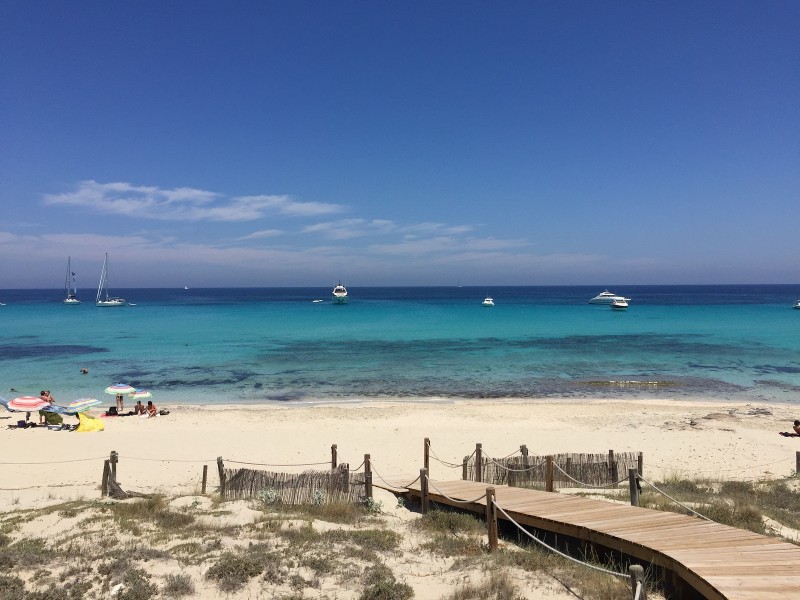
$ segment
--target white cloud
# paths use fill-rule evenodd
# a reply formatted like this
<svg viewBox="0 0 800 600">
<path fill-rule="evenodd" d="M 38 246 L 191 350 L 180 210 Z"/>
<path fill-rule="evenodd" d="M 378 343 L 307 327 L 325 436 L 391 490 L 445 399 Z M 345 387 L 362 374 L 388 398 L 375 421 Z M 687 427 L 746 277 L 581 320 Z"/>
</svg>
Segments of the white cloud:
<svg viewBox="0 0 800 600">
<path fill-rule="evenodd" d="M 82 207 L 102 213 L 157 220 L 171 220 L 236 222 L 257 220 L 271 214 L 293 217 L 310 217 L 337 213 L 346 210 L 342 205 L 314 202 L 300 202 L 283 195 L 264 195 L 233 197 L 229 198 L 217 193 L 188 187 L 165 189 L 152 186 L 136 186 L 123 182 L 101 183 L 91 180 L 79 182 L 77 191 L 60 194 L 47 194 L 42 198 L 46 204 Z"/>
<path fill-rule="evenodd" d="M 302 229 L 300 233 L 312 233 L 321 234 L 329 239 L 338 240 L 350 239 L 379 234 L 389 234 L 397 229 L 396 225 L 391 220 L 370 220 L 358 219 L 345 219 L 329 222 L 318 223 L 313 225 L 307 226 Z"/>
<path fill-rule="evenodd" d="M 265 230 L 257 231 L 242 237 L 236 239 L 240 241 L 246 240 L 259 239 L 269 238 L 278 236 L 283 235 L 283 231 L 274 229 Z"/>
</svg>

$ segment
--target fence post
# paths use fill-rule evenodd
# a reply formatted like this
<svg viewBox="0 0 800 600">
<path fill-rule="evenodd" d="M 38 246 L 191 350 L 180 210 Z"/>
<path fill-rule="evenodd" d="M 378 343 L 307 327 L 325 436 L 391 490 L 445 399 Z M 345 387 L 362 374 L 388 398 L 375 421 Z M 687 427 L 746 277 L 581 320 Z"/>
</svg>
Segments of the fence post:
<svg viewBox="0 0 800 600">
<path fill-rule="evenodd" d="M 639 507 L 639 493 L 637 477 L 637 470 L 632 468 L 629 471 L 629 482 L 630 500 L 631 506 Z"/>
<path fill-rule="evenodd" d="M 467 480 L 468 463 L 469 457 L 465 455 L 462 464 L 462 480 Z"/>
<path fill-rule="evenodd" d="M 105 497 L 108 496 L 108 481 L 110 474 L 110 460 L 106 459 L 104 462 L 104 466 L 102 478 L 101 489 L 101 497 Z"/>
<path fill-rule="evenodd" d="M 331 449 L 331 468 L 332 470 L 336 469 L 336 467 L 338 463 L 338 459 L 337 444 L 332 444 Z"/>
<path fill-rule="evenodd" d="M 524 466 L 527 470 L 528 465 L 528 461 L 529 453 L 527 446 L 528 445 L 521 445 L 520 447 L 520 451 L 522 456 Z"/>
<path fill-rule="evenodd" d="M 365 454 L 364 457 L 365 479 L 365 494 L 368 499 L 373 499 L 372 479 L 371 458 L 371 454 Z"/>
<path fill-rule="evenodd" d="M 482 443 L 476 443 L 475 460 L 475 482 L 482 482 L 483 478 L 482 459 Z"/>
<path fill-rule="evenodd" d="M 350 486 L 350 476 L 349 463 L 342 463 L 340 471 L 342 475 L 342 488 L 345 494 L 349 496 Z"/>
<path fill-rule="evenodd" d="M 424 440 L 424 457 L 423 464 L 424 468 L 430 472 L 429 463 L 429 456 L 430 440 L 427 436 Z"/>
<path fill-rule="evenodd" d="M 610 448 L 608 455 L 609 475 L 610 473 L 611 482 L 618 482 L 618 471 L 615 458 L 614 451 Z"/>
<path fill-rule="evenodd" d="M 637 469 L 639 476 L 643 476 L 643 452 L 639 451 L 637 458 Z"/>
<path fill-rule="evenodd" d="M 119 457 L 117 451 L 111 451 L 110 455 L 111 471 L 111 475 L 114 482 L 117 482 L 117 465 Z"/>
<path fill-rule="evenodd" d="M 646 600 L 647 596 L 646 584 L 643 567 L 640 565 L 629 565 L 629 572 L 631 579 L 631 596 L 632 600 Z M 641 586 L 641 590 L 638 596 L 636 594 L 636 590 L 639 585 Z"/>
<path fill-rule="evenodd" d="M 203 466 L 202 481 L 201 494 L 204 495 L 206 494 L 207 482 L 208 466 L 207 464 Z"/>
<path fill-rule="evenodd" d="M 554 471 L 553 463 L 554 459 L 553 455 L 548 455 L 546 458 L 546 491 L 550 492 L 554 491 L 553 479 Z"/>
<path fill-rule="evenodd" d="M 428 483 L 427 472 L 424 468 L 420 470 L 420 482 L 421 504 L 421 510 L 422 514 L 426 514 L 428 510 Z"/>
<path fill-rule="evenodd" d="M 494 502 L 495 498 L 495 487 L 488 487 L 486 490 L 486 515 L 487 529 L 489 552 L 497 550 L 498 546 L 498 535 L 497 512 L 496 507 Z"/>
<path fill-rule="evenodd" d="M 226 483 L 224 469 L 223 459 L 221 456 L 217 458 L 217 462 L 220 484 L 220 498 L 224 499 Z"/>
</svg>

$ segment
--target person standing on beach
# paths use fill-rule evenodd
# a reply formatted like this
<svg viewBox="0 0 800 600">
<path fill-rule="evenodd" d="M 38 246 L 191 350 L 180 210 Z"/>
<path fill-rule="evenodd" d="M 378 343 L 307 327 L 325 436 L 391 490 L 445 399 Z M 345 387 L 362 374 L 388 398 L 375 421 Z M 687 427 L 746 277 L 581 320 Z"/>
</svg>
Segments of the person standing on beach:
<svg viewBox="0 0 800 600">
<path fill-rule="evenodd" d="M 119 393 L 116 396 L 116 402 L 117 414 L 121 415 L 123 413 L 124 407 L 124 399 L 123 394 Z"/>
</svg>

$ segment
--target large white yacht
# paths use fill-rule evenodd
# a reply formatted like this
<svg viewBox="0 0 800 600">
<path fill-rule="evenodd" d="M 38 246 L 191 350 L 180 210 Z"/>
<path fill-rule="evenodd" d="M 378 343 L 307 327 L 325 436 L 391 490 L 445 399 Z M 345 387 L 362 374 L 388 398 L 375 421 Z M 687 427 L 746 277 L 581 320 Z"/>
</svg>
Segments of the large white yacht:
<svg viewBox="0 0 800 600">
<path fill-rule="evenodd" d="M 596 304 L 611 304 L 616 299 L 622 300 L 629 303 L 631 299 L 620 296 L 607 290 L 606 290 L 589 300 L 589 303 Z"/>
<path fill-rule="evenodd" d="M 346 304 L 348 301 L 348 293 L 344 285 L 343 286 L 340 281 L 334 288 L 332 292 L 332 303 L 337 304 Z"/>
</svg>

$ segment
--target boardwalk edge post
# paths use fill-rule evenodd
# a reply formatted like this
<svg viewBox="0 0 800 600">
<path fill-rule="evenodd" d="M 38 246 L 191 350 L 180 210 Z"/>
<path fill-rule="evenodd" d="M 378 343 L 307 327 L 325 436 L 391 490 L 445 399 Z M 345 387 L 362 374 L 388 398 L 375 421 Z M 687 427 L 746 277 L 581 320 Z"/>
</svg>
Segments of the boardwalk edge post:
<svg viewBox="0 0 800 600">
<path fill-rule="evenodd" d="M 208 469 L 208 465 L 206 463 L 203 467 L 202 475 L 201 494 L 204 495 L 206 494 L 207 482 Z"/>
<path fill-rule="evenodd" d="M 425 436 L 424 441 L 423 467 L 430 473 L 429 461 L 430 443 L 430 438 L 426 437 Z"/>
<path fill-rule="evenodd" d="M 631 468 L 629 471 L 629 480 L 630 502 L 631 506 L 639 507 L 639 501 L 638 476 L 637 469 Z"/>
<path fill-rule="evenodd" d="M 631 588 L 632 586 L 631 596 L 632 600 L 646 600 L 647 594 L 644 570 L 641 565 L 629 565 L 629 572 L 631 579 Z M 641 585 L 641 590 L 638 597 L 636 593 L 638 585 Z"/>
<path fill-rule="evenodd" d="M 490 552 L 497 550 L 498 546 L 498 535 L 497 512 L 495 501 L 495 497 L 496 491 L 494 487 L 488 487 L 486 490 L 486 518 L 487 526 L 488 546 Z"/>
<path fill-rule="evenodd" d="M 365 494 L 366 498 L 371 499 L 373 498 L 373 480 L 371 464 L 371 454 L 364 454 L 364 462 L 365 490 Z"/>
<path fill-rule="evenodd" d="M 423 468 L 420 471 L 420 483 L 421 505 L 421 511 L 422 515 L 427 514 L 428 508 L 428 481 L 427 470 Z"/>
<path fill-rule="evenodd" d="M 475 482 L 483 482 L 483 464 L 482 443 L 476 443 L 475 458 Z"/>
<path fill-rule="evenodd" d="M 331 447 L 331 470 L 335 470 L 338 462 L 338 459 L 337 444 L 332 444 Z"/>
<path fill-rule="evenodd" d="M 553 480 L 554 470 L 553 463 L 554 459 L 553 455 L 548 455 L 546 458 L 546 492 L 554 492 L 554 485 Z"/>
</svg>

